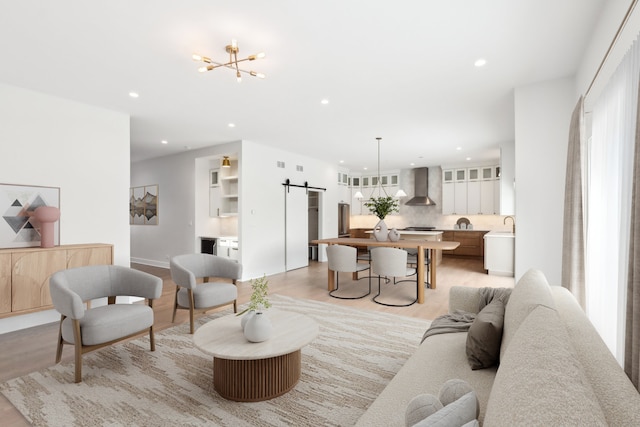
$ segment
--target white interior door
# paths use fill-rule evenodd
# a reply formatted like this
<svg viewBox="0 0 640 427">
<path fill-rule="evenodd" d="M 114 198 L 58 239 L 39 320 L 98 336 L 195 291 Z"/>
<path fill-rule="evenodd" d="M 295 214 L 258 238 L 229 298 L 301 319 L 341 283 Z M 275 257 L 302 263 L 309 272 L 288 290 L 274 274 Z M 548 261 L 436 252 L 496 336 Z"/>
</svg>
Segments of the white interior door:
<svg viewBox="0 0 640 427">
<path fill-rule="evenodd" d="M 308 196 L 305 188 L 289 187 L 285 186 L 285 267 L 287 271 L 308 266 Z"/>
</svg>

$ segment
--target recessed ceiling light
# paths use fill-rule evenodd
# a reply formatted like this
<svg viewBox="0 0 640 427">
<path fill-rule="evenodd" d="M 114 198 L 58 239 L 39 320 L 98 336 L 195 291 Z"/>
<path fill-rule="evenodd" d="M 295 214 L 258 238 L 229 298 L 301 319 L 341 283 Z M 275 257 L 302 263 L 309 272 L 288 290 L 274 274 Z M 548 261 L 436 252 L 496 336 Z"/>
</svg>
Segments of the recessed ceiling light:
<svg viewBox="0 0 640 427">
<path fill-rule="evenodd" d="M 458 151 L 462 150 L 462 147 L 457 147 L 456 150 Z"/>
<path fill-rule="evenodd" d="M 229 122 L 228 127 L 233 128 L 235 127 L 235 124 L 234 123 L 230 123 Z"/>
<path fill-rule="evenodd" d="M 138 98 L 139 96 L 139 94 L 135 92 L 129 92 L 129 96 L 133 98 Z"/>
<path fill-rule="evenodd" d="M 488 62 L 483 58 L 479 58 L 479 59 L 475 61 L 474 65 L 476 66 L 474 67 L 483 67 Z"/>
<path fill-rule="evenodd" d="M 167 143 L 168 145 L 168 141 L 166 140 L 162 140 L 161 143 L 166 145 Z"/>
<path fill-rule="evenodd" d="M 411 164 L 410 162 L 410 166 L 414 166 L 416 164 L 412 162 Z"/>
<path fill-rule="evenodd" d="M 339 160 L 339 163 L 342 163 L 340 164 L 344 163 L 344 160 Z"/>
<path fill-rule="evenodd" d="M 321 102 L 321 104 L 326 105 L 330 102 L 329 101 L 328 99 L 322 99 Z"/>
<path fill-rule="evenodd" d="M 466 160 L 469 161 L 471 160 L 471 157 L 467 157 Z"/>
<path fill-rule="evenodd" d="M 367 167 L 363 167 L 364 170 L 368 170 L 368 168 Z"/>
</svg>

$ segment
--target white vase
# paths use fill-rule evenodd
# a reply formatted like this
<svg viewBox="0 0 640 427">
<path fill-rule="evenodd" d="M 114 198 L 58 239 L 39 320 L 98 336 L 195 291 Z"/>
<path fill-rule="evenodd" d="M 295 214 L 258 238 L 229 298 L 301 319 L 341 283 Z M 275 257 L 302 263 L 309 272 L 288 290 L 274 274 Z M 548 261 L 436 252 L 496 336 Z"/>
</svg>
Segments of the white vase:
<svg viewBox="0 0 640 427">
<path fill-rule="evenodd" d="M 395 242 L 399 241 L 400 237 L 400 234 L 396 228 L 393 228 L 389 231 L 388 236 L 389 240 L 393 242 Z"/>
<path fill-rule="evenodd" d="M 380 220 L 376 225 L 373 230 L 373 232 L 374 238 L 378 241 L 386 241 L 388 237 L 388 228 L 384 221 Z"/>
<path fill-rule="evenodd" d="M 255 310 L 250 310 L 247 312 L 242 316 L 241 323 L 242 330 L 244 331 L 245 328 L 247 323 L 251 317 L 252 318 L 255 314 Z"/>
<path fill-rule="evenodd" d="M 248 341 L 256 343 L 263 342 L 271 337 L 273 328 L 270 320 L 266 314 L 262 312 L 256 312 L 247 322 L 244 329 L 244 334 Z"/>
</svg>

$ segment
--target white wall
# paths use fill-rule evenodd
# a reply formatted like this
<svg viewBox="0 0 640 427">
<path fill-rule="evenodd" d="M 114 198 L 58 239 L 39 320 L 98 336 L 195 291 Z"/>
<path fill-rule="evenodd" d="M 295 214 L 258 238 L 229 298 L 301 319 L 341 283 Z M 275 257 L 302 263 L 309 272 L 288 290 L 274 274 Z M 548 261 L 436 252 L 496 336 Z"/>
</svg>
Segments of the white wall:
<svg viewBox="0 0 640 427">
<path fill-rule="evenodd" d="M 238 232 L 240 251 L 240 261 L 243 265 L 243 280 L 284 272 L 284 179 L 289 178 L 292 183 L 303 184 L 306 180 L 311 186 L 328 188 L 320 197 L 321 210 L 320 219 L 320 237 L 337 237 L 337 167 L 314 159 L 247 141 L 242 141 L 135 163 L 131 166 L 131 186 L 159 184 L 159 226 L 131 226 L 131 261 L 168 267 L 168 256 L 199 251 L 198 242 L 201 235 L 213 236 L 225 233 L 225 224 L 229 219 L 208 219 L 208 171 L 211 159 L 222 154 L 237 153 L 240 165 Z M 282 169 L 277 167 L 277 161 L 284 161 L 286 167 Z M 296 172 L 296 165 L 303 165 L 304 172 Z"/>
<path fill-rule="evenodd" d="M 241 253 L 245 277 L 252 278 L 268 275 L 284 271 L 285 267 L 285 208 L 284 204 L 285 188 L 282 184 L 288 178 L 291 183 L 301 185 L 306 181 L 309 186 L 327 188 L 325 192 L 319 193 L 319 234 L 320 238 L 337 237 L 338 219 L 338 203 L 337 166 L 308 157 L 276 149 L 248 141 L 243 141 L 241 154 L 242 164 L 240 222 Z M 285 163 L 285 169 L 276 167 L 279 160 Z M 303 167 L 303 172 L 296 171 L 297 164 Z M 324 260 L 324 252 L 320 250 L 319 259 Z"/>
<path fill-rule="evenodd" d="M 239 150 L 240 142 L 235 142 L 153 159 L 131 163 L 131 187 L 158 184 L 159 199 L 158 214 L 159 224 L 154 226 L 142 225 L 134 225 L 130 226 L 131 244 L 131 261 L 168 268 L 169 258 L 179 254 L 199 252 L 199 237 L 213 235 L 219 231 L 216 227 L 220 220 L 209 218 L 209 195 L 208 176 L 210 159 Z"/>
<path fill-rule="evenodd" d="M 578 98 L 575 94 L 574 78 L 565 78 L 517 88 L 515 92 L 515 134 L 516 216 L 519 226 L 516 232 L 516 249 L 515 276 L 517 281 L 529 268 L 536 268 L 543 271 L 551 285 L 561 285 L 561 272 L 565 175 L 570 117 Z"/>
<path fill-rule="evenodd" d="M 129 119 L 128 115 L 90 106 L 7 85 L 0 84 L 0 183 L 60 187 L 60 244 L 95 243 L 114 243 L 114 264 L 128 266 L 130 257 L 128 216 L 129 172 Z M 0 333 L 58 320 L 60 316 L 53 311 L 0 319 Z"/>
</svg>

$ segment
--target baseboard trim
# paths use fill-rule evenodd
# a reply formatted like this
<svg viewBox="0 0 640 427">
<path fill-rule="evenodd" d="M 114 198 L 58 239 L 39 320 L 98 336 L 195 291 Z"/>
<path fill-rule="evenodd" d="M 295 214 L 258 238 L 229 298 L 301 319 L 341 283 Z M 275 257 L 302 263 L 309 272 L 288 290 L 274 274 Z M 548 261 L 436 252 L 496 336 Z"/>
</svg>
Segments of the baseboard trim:
<svg viewBox="0 0 640 427">
<path fill-rule="evenodd" d="M 130 263 L 135 263 L 140 264 L 157 267 L 169 269 L 169 263 L 167 262 L 152 260 L 140 258 L 131 257 L 130 259 Z"/>
</svg>

